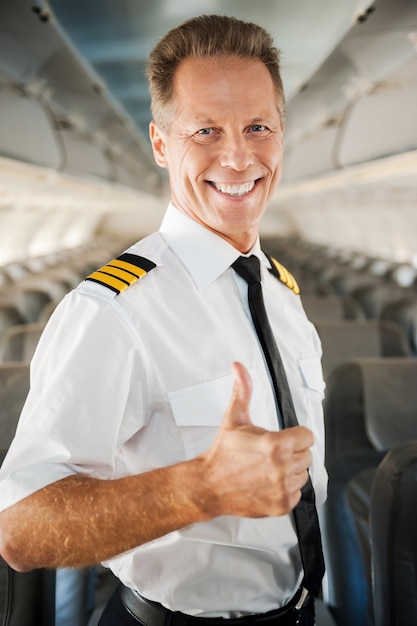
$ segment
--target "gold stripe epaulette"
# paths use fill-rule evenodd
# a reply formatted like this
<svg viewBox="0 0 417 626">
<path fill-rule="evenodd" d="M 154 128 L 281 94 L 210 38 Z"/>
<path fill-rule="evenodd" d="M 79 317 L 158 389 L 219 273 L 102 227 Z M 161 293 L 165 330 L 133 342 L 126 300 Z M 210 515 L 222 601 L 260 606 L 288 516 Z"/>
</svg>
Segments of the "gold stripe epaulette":
<svg viewBox="0 0 417 626">
<path fill-rule="evenodd" d="M 95 282 L 102 285 L 119 294 L 145 275 L 151 270 L 156 267 L 156 264 L 146 258 L 130 253 L 125 253 L 110 262 L 92 273 L 84 280 Z"/>
<path fill-rule="evenodd" d="M 272 267 L 272 271 L 279 279 L 283 283 L 289 288 L 297 295 L 300 295 L 300 290 L 296 280 L 290 272 L 280 263 L 272 257 L 268 257 L 271 263 Z"/>
</svg>

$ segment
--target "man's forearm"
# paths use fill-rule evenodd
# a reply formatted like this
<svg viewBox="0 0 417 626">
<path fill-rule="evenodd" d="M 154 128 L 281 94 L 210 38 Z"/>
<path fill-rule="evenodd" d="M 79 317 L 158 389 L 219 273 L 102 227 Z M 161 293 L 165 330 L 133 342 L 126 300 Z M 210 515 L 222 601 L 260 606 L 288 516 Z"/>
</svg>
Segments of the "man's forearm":
<svg viewBox="0 0 417 626">
<path fill-rule="evenodd" d="M 204 508 L 199 505 L 202 496 L 201 481 L 197 471 L 201 461 L 196 460 L 138 475 L 115 480 L 102 480 L 81 476 L 71 476 L 54 483 L 36 492 L 0 514 L 0 554 L 14 568 L 22 571 L 40 567 L 81 567 L 97 563 L 168 533 L 205 518 Z"/>
</svg>

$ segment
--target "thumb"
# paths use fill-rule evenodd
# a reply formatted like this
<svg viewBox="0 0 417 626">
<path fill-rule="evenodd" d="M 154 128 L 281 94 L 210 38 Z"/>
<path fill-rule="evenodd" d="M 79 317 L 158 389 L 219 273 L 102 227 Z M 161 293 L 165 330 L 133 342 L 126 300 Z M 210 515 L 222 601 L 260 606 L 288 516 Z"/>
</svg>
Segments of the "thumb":
<svg viewBox="0 0 417 626">
<path fill-rule="evenodd" d="M 241 425 L 247 424 L 251 424 L 249 409 L 252 392 L 252 382 L 251 377 L 247 369 L 239 362 L 232 363 L 232 370 L 235 380 L 231 398 L 228 408 L 224 416 L 223 421 L 224 426 L 231 428 Z"/>
</svg>

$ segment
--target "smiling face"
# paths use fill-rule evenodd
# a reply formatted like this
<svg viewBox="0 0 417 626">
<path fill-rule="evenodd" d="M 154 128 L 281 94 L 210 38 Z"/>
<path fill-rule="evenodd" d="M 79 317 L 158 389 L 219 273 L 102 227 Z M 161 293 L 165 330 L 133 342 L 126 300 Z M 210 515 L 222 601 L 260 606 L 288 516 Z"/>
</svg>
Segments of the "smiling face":
<svg viewBox="0 0 417 626">
<path fill-rule="evenodd" d="M 174 113 L 172 122 L 167 132 L 160 129 L 152 122 L 149 128 L 156 163 L 168 169 L 172 200 L 175 206 L 201 224 L 225 239 L 242 252 L 248 252 L 257 238 L 259 221 L 281 176 L 283 131 L 277 103 L 277 96 L 270 74 L 260 60 L 229 57 L 221 59 L 203 59 L 189 58 L 182 62 L 176 72 L 174 86 Z"/>
</svg>

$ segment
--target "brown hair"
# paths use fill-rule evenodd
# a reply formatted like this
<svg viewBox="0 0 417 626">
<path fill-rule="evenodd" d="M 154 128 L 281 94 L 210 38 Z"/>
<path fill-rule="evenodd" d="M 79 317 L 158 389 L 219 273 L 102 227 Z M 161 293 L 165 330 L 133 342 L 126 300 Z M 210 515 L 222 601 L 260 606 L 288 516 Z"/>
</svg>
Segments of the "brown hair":
<svg viewBox="0 0 417 626">
<path fill-rule="evenodd" d="M 174 79 L 176 70 L 183 60 L 191 57 L 202 59 L 209 57 L 218 58 L 229 56 L 257 59 L 264 63 L 271 75 L 277 94 L 277 104 L 283 124 L 285 113 L 285 100 L 280 72 L 279 51 L 273 44 L 272 36 L 263 28 L 253 23 L 245 22 L 233 17 L 217 15 L 202 15 L 191 19 L 172 29 L 159 41 L 149 55 L 146 74 L 149 80 L 151 99 L 151 108 L 154 120 L 161 129 L 168 130 L 173 114 L 172 108 L 174 96 Z"/>
</svg>

